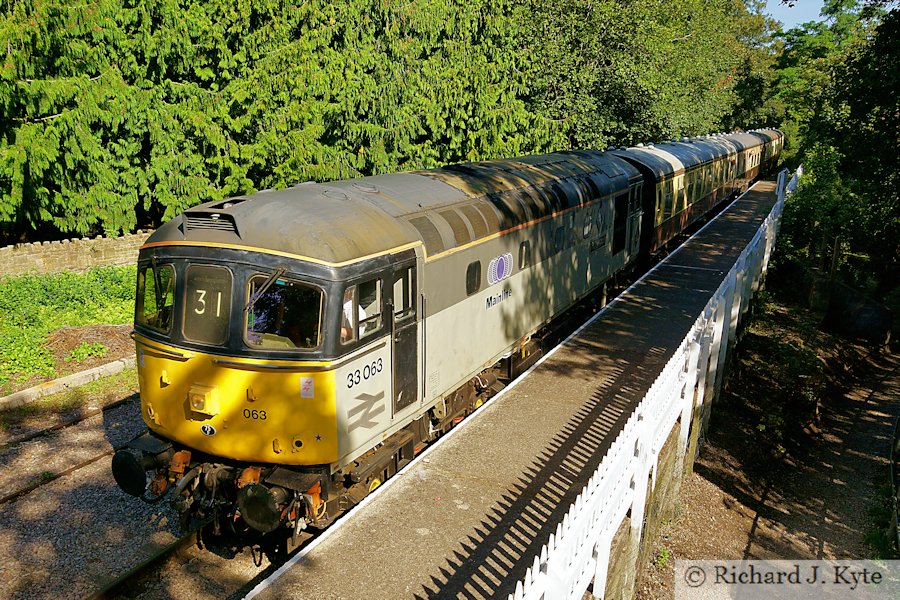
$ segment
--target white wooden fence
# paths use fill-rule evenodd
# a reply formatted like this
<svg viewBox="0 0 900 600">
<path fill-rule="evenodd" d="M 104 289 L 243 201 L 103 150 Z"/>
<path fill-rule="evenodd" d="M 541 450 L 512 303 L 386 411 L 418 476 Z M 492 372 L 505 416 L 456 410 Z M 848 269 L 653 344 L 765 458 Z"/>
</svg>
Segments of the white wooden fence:
<svg viewBox="0 0 900 600">
<path fill-rule="evenodd" d="M 787 170 L 779 174 L 776 204 L 672 357 L 631 416 L 597 469 L 537 556 L 509 599 L 518 600 L 581 599 L 593 579 L 593 595 L 602 598 L 606 585 L 612 539 L 627 513 L 631 511 L 631 525 L 639 537 L 647 494 L 656 483 L 657 458 L 679 416 L 683 425 L 679 439 L 678 456 L 684 456 L 688 442 L 688 428 L 693 412 L 712 400 L 719 388 L 728 345 L 734 339 L 740 316 L 744 313 L 766 270 L 777 233 L 786 193 L 792 192 L 803 170 L 799 170 L 786 186 Z"/>
</svg>

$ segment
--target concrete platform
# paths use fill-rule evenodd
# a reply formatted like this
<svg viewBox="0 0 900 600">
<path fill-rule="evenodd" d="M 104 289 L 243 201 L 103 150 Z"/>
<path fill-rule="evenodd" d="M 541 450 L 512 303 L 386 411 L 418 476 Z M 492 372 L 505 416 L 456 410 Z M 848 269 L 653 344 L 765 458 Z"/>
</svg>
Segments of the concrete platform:
<svg viewBox="0 0 900 600">
<path fill-rule="evenodd" d="M 364 506 L 346 517 L 310 550 L 254 589 L 249 598 L 417 598 L 440 597 L 495 598 L 510 595 L 611 445 L 619 431 L 685 337 L 776 201 L 774 184 L 761 182 L 682 248 L 620 298 L 595 320 L 513 387 L 492 402 L 390 483 Z"/>
</svg>

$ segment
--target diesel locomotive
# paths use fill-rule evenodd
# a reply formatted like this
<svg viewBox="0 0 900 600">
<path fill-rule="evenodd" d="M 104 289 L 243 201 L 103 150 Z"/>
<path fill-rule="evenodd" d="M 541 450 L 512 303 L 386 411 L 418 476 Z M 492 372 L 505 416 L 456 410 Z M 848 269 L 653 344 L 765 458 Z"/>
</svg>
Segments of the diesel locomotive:
<svg viewBox="0 0 900 600">
<path fill-rule="evenodd" d="M 556 317 L 665 245 L 673 237 L 776 164 L 784 141 L 781 131 L 766 129 L 601 151 L 576 151 L 455 165 L 442 168 L 270 190 L 199 205 L 159 228 L 139 251 L 134 331 L 142 415 L 149 429 L 113 457 L 113 476 L 124 491 L 152 503 L 167 496 L 187 522 L 207 522 L 259 540 L 283 539 L 307 527 L 322 527 L 406 464 L 426 444 L 456 423 L 540 356 L 542 334 Z"/>
</svg>

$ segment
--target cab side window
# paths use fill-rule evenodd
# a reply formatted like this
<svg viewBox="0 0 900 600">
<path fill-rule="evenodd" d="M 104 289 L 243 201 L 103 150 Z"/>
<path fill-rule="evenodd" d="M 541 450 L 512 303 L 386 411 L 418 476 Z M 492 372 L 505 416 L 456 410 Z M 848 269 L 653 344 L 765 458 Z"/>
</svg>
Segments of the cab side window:
<svg viewBox="0 0 900 600">
<path fill-rule="evenodd" d="M 415 316 L 415 307 L 416 301 L 414 271 L 411 267 L 394 273 L 393 293 L 394 317 L 394 322 L 400 322 Z"/>
<path fill-rule="evenodd" d="M 140 324 L 162 333 L 169 333 L 172 325 L 172 316 L 174 301 L 175 270 L 171 265 L 160 265 L 156 267 L 149 265 L 141 265 L 139 269 L 137 283 L 136 321 Z"/>
<path fill-rule="evenodd" d="M 342 306 L 341 343 L 347 344 L 358 339 L 363 339 L 381 329 L 382 323 L 382 287 L 381 280 L 376 278 L 347 287 L 343 295 Z"/>
</svg>

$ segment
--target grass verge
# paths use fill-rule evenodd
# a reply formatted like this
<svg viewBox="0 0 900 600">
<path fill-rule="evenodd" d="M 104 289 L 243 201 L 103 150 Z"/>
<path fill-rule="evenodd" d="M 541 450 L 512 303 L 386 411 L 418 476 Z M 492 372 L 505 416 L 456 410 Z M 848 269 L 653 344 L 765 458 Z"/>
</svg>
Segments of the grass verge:
<svg viewBox="0 0 900 600">
<path fill-rule="evenodd" d="M 124 324 L 131 321 L 133 314 L 136 268 L 131 266 L 94 269 L 82 274 L 30 275 L 0 277 L 0 385 L 0 389 L 10 381 L 21 382 L 35 376 L 52 377 L 56 375 L 54 354 L 45 344 L 47 334 L 60 328 L 101 324 Z M 105 352 L 95 345 L 87 345 L 79 350 L 71 359 L 75 360 Z"/>
</svg>

